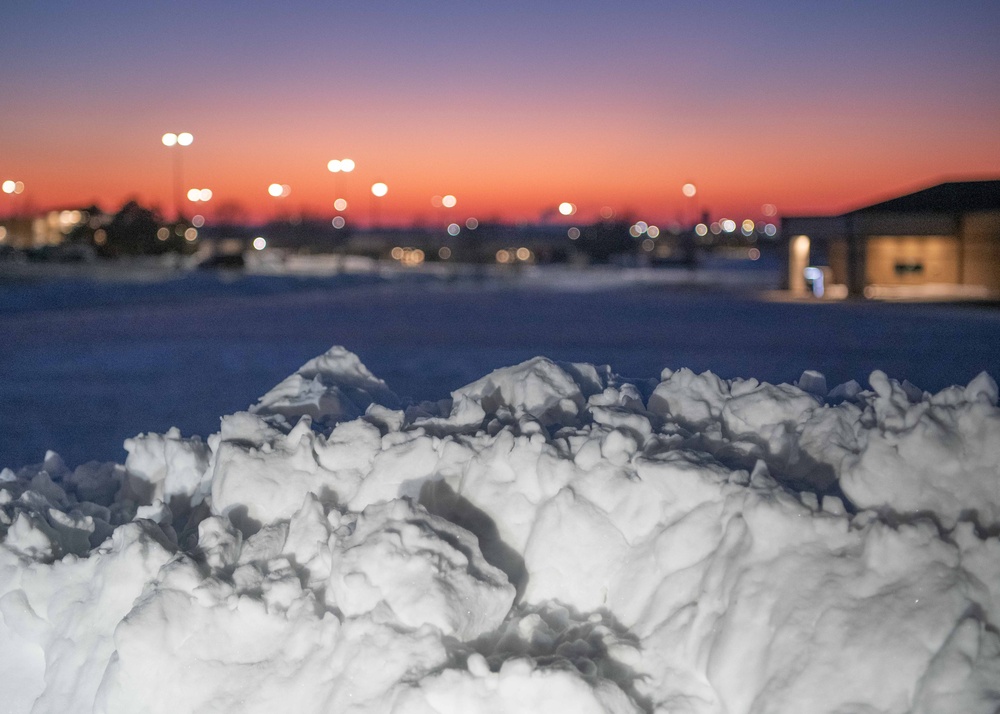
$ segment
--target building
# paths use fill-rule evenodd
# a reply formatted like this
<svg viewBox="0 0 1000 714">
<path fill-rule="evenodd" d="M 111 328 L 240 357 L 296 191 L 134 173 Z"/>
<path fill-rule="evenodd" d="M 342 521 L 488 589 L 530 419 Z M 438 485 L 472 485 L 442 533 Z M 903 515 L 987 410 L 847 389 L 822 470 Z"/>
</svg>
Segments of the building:
<svg viewBox="0 0 1000 714">
<path fill-rule="evenodd" d="M 834 297 L 851 296 L 882 297 L 995 297 L 1000 295 L 1000 179 L 945 183 L 835 216 L 790 216 L 782 218 L 782 234 L 787 247 L 787 287 L 794 293 Z"/>
</svg>

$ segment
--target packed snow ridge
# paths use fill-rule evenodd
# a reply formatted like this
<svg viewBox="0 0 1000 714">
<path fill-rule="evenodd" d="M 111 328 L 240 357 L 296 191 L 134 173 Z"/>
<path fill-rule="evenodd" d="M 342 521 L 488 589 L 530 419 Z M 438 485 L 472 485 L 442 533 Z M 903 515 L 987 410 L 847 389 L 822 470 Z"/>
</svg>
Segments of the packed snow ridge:
<svg viewBox="0 0 1000 714">
<path fill-rule="evenodd" d="M 1000 708 L 1000 418 L 996 383 L 987 374 L 932 395 L 874 372 L 868 390 L 853 382 L 828 392 L 822 375 L 809 371 L 793 386 L 666 370 L 658 381 L 629 381 L 590 364 L 557 364 L 542 357 L 493 372 L 439 402 L 406 406 L 350 352 L 334 347 L 276 386 L 247 411 L 227 416 L 207 441 L 171 431 L 129 439 L 125 465 L 91 463 L 69 471 L 54 453 L 37 467 L 0 471 L 0 699 L 8 712 L 445 713 L 653 712 L 730 714 L 788 712 L 995 714 Z"/>
</svg>

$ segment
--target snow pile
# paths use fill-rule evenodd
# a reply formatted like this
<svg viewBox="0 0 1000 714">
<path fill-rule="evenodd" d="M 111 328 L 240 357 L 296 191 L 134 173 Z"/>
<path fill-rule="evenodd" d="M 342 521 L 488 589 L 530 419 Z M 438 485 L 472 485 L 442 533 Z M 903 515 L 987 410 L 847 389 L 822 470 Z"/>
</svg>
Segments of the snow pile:
<svg viewBox="0 0 1000 714">
<path fill-rule="evenodd" d="M 441 401 L 407 407 L 351 353 L 336 347 L 278 385 L 248 411 L 228 416 L 209 439 L 150 434 L 128 440 L 125 466 L 92 463 L 70 471 L 53 453 L 38 467 L 0 472 L 0 698 L 12 712 L 415 712 L 419 713 L 608 712 L 755 713 L 776 712 L 993 712 L 1000 706 L 1000 414 L 996 383 L 985 375 L 932 396 L 873 372 L 870 391 L 853 382 L 828 392 L 821 375 L 806 372 L 797 385 L 776 385 L 666 369 L 658 382 L 630 382 L 589 364 L 559 364 L 540 358 L 492 373 Z"/>
</svg>

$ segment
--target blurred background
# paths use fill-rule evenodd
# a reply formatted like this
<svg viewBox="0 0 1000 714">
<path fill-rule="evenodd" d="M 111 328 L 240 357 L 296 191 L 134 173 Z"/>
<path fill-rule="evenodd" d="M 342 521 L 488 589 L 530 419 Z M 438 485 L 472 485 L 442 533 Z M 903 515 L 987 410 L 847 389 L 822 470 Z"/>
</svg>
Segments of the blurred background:
<svg viewBox="0 0 1000 714">
<path fill-rule="evenodd" d="M 597 362 L 636 379 L 656 378 L 664 366 L 790 383 L 806 369 L 823 370 L 831 387 L 879 368 L 930 391 L 967 381 L 984 369 L 998 375 L 1000 273 L 1000 7 L 988 2 L 890 2 L 847 7 L 773 0 L 746 3 L 546 2 L 492 4 L 372 2 L 354 8 L 307 2 L 98 2 L 16 3 L 0 15 L 0 467 L 38 462 L 51 447 L 71 462 L 124 459 L 121 440 L 142 431 L 213 432 L 221 414 L 244 408 L 280 379 L 333 344 L 344 344 L 403 397 L 433 400 L 497 367 L 541 354 L 562 360 Z"/>
</svg>

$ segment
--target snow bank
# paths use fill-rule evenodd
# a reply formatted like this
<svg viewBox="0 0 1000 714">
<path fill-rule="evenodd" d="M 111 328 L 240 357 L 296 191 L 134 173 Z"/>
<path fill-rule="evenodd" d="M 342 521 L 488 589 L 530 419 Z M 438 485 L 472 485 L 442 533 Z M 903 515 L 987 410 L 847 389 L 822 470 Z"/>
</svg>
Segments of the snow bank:
<svg viewBox="0 0 1000 714">
<path fill-rule="evenodd" d="M 828 392 L 821 375 L 807 372 L 797 385 L 776 385 L 666 369 L 658 382 L 630 382 L 590 365 L 535 360 L 493 372 L 440 402 L 406 406 L 348 351 L 336 348 L 305 366 L 205 440 L 172 431 L 129 439 L 125 465 L 90 463 L 71 471 L 52 453 L 37 467 L 0 473 L 0 698 L 11 712 L 660 712 L 730 714 L 784 712 L 994 712 L 1000 705 L 1000 420 L 996 383 L 986 375 L 932 396 L 873 372 L 870 391 L 853 382 Z"/>
</svg>

